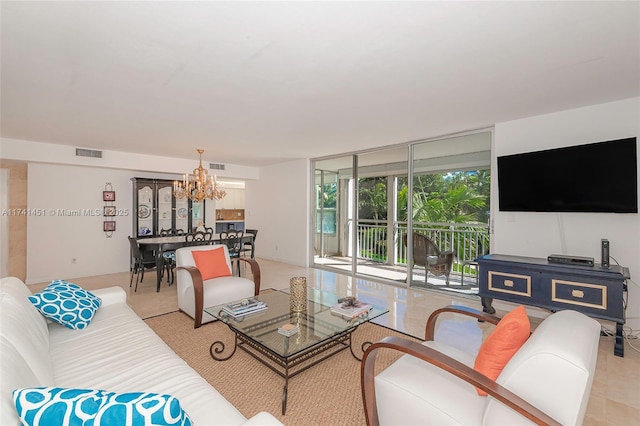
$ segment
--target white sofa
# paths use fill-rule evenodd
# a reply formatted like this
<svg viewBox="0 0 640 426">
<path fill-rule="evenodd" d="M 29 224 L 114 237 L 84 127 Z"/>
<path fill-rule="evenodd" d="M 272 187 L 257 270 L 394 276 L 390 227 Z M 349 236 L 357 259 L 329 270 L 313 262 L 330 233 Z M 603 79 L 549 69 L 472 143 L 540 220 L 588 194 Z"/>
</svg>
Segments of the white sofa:
<svg viewBox="0 0 640 426">
<path fill-rule="evenodd" d="M 600 333 L 600 326 L 598 322 L 576 311 L 566 310 L 552 314 L 541 323 L 505 366 L 495 382 L 474 370 L 475 357 L 447 343 L 433 340 L 436 317 L 441 313 L 452 312 L 470 316 L 494 324 L 500 320 L 495 316 L 458 306 L 450 306 L 434 312 L 427 323 L 424 344 L 397 337 L 389 337 L 370 346 L 363 357 L 362 374 L 363 398 L 368 425 L 517 425 L 532 424 L 533 419 L 542 424 L 579 425 L 583 422 L 594 377 Z M 378 375 L 374 375 L 376 354 L 385 348 L 407 353 Z M 490 396 L 479 396 L 475 386 L 484 387 Z"/>
<path fill-rule="evenodd" d="M 229 402 L 169 348 L 126 304 L 126 293 L 121 287 L 114 287 L 90 291 L 102 299 L 102 304 L 88 327 L 82 330 L 72 330 L 55 323 L 49 323 L 29 301 L 30 290 L 21 280 L 12 277 L 0 279 L 0 374 L 1 380 L 0 425 L 20 425 L 12 399 L 12 391 L 17 388 L 48 386 L 104 390 L 115 392 L 151 392 L 171 395 L 177 398 L 195 425 L 282 425 L 277 419 L 268 413 L 262 412 L 248 420 Z"/>
</svg>

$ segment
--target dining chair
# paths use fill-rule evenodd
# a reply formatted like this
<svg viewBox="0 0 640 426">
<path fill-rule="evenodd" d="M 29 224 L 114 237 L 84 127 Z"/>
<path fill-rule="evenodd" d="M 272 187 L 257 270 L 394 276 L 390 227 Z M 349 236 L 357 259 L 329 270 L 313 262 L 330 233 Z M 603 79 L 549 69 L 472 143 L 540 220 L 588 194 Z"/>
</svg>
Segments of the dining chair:
<svg viewBox="0 0 640 426">
<path fill-rule="evenodd" d="M 247 235 L 248 234 L 252 235 L 252 240 L 243 242 L 242 246 L 241 253 L 245 253 L 250 252 L 250 258 L 254 259 L 255 257 L 255 241 L 257 236 L 258 230 L 254 229 L 246 229 L 245 231 Z"/>
<path fill-rule="evenodd" d="M 243 236 L 244 232 L 241 230 L 228 230 L 220 232 L 220 239 L 221 243 L 227 246 L 230 258 L 233 264 L 234 259 L 237 266 L 237 273 L 240 277 L 240 265 L 239 260 L 242 247 L 243 243 Z"/>
<path fill-rule="evenodd" d="M 204 227 L 204 232 L 210 237 L 207 239 L 212 240 L 213 240 L 214 236 L 214 229 L 211 227 Z"/>
<path fill-rule="evenodd" d="M 144 278 L 144 273 L 145 269 L 152 269 L 156 267 L 155 257 L 152 252 L 145 250 L 141 250 L 135 237 L 128 236 L 129 239 L 133 264 L 131 268 L 130 283 L 130 287 L 132 286 L 133 276 L 135 273 L 136 277 L 136 285 L 134 291 L 137 291 L 138 282 L 142 282 Z M 161 273 L 161 271 L 157 271 L 157 273 Z"/>
<path fill-rule="evenodd" d="M 173 284 L 174 276 L 173 272 L 175 268 L 175 250 L 180 247 L 184 247 L 184 244 L 181 243 L 177 244 L 167 244 L 163 245 L 163 250 L 162 254 L 164 262 L 164 268 L 167 272 L 167 282 L 171 285 Z M 160 229 L 160 237 L 171 236 L 180 236 L 185 235 L 184 231 L 181 229 Z"/>
<path fill-rule="evenodd" d="M 160 236 L 178 236 L 185 235 L 185 234 L 184 230 L 180 229 L 164 229 L 164 228 L 159 231 Z"/>
<path fill-rule="evenodd" d="M 188 246 L 205 245 L 211 243 L 211 237 L 206 233 L 202 231 L 196 231 L 186 235 L 186 241 Z"/>
<path fill-rule="evenodd" d="M 167 243 L 162 245 L 164 264 L 164 268 L 167 274 L 167 281 L 170 287 L 174 283 L 176 263 L 176 251 L 177 249 L 185 246 L 185 243 L 181 242 L 176 243 Z"/>
</svg>

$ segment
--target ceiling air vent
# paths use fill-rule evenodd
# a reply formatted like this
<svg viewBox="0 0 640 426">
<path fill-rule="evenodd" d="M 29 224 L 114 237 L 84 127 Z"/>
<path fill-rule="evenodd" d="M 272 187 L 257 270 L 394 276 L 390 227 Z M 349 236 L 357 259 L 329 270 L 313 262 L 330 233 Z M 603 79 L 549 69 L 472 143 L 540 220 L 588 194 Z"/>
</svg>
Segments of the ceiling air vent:
<svg viewBox="0 0 640 426">
<path fill-rule="evenodd" d="M 90 157 L 93 158 L 102 158 L 102 151 L 98 150 L 92 150 L 88 149 L 76 148 L 76 156 Z"/>
<path fill-rule="evenodd" d="M 225 166 L 224 164 L 210 163 L 209 166 L 210 169 L 219 170 L 225 170 Z"/>
</svg>

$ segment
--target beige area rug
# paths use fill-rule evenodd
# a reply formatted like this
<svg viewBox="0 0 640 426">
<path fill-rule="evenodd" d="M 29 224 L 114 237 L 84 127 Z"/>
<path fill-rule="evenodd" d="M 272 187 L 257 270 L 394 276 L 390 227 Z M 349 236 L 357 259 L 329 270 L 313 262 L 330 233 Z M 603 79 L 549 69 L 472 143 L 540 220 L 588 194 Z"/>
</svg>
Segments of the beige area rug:
<svg viewBox="0 0 640 426">
<path fill-rule="evenodd" d="M 347 349 L 290 379 L 286 416 L 281 414 L 281 399 L 284 379 L 240 349 L 228 361 L 215 361 L 210 357 L 209 348 L 214 340 L 224 341 L 228 351 L 233 345 L 233 333 L 221 322 L 208 323 L 197 329 L 193 329 L 193 320 L 181 311 L 166 314 L 144 320 L 170 347 L 238 409 L 246 417 L 251 417 L 261 411 L 268 411 L 286 425 L 365 425 L 365 421 L 360 384 L 360 364 Z M 359 327 L 352 336 L 355 354 L 362 356 L 361 343 L 367 341 L 374 342 L 391 335 L 404 336 L 392 330 L 369 323 Z M 380 370 L 392 363 L 399 355 L 386 350 L 379 353 L 377 361 Z"/>
</svg>

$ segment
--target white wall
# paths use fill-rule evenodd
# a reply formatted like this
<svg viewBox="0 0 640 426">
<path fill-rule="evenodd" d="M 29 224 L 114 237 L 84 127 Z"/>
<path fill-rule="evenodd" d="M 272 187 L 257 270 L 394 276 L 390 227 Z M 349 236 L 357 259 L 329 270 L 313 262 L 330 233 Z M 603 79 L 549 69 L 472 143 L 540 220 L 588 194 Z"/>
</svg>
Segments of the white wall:
<svg viewBox="0 0 640 426">
<path fill-rule="evenodd" d="M 493 228 L 492 243 L 492 253 L 519 255 L 545 258 L 550 254 L 563 254 L 592 257 L 600 262 L 600 239 L 607 238 L 610 242 L 612 256 L 622 265 L 630 268 L 631 276 L 635 283 L 640 283 L 640 214 L 632 214 L 499 212 L 497 179 L 493 179 L 491 196 Z M 640 137 L 640 97 L 631 99 L 496 124 L 492 160 L 492 175 L 497 177 L 496 158 L 503 155 L 631 137 Z M 627 324 L 635 329 L 640 328 L 640 286 L 632 284 L 629 289 L 629 300 L 627 312 Z"/>
<path fill-rule="evenodd" d="M 73 166 L 37 163 L 28 163 L 28 191 L 27 204 L 30 213 L 27 218 L 27 283 L 32 284 L 60 278 L 65 279 L 129 271 L 129 245 L 127 237 L 133 234 L 133 219 L 132 215 L 133 189 L 132 177 L 144 177 L 170 180 L 172 175 L 136 171 L 94 167 Z M 115 217 L 116 229 L 111 238 L 107 238 L 103 230 L 104 217 L 101 211 L 104 205 L 102 195 L 106 182 L 110 182 L 116 194 L 115 206 L 122 215 Z M 206 205 L 206 224 L 214 224 L 215 203 L 208 201 Z"/>
<path fill-rule="evenodd" d="M 310 222 L 308 192 L 310 183 L 309 160 L 298 160 L 260 169 L 260 176 L 258 180 L 246 182 L 245 191 L 245 227 L 259 230 L 256 240 L 256 256 L 261 258 L 278 261 L 300 266 L 307 266 L 309 255 L 308 231 Z"/>
<path fill-rule="evenodd" d="M 66 279 L 124 271 L 128 270 L 129 251 L 127 237 L 131 232 L 132 185 L 129 179 L 131 175 L 125 171 L 30 163 L 28 167 L 28 207 L 33 213 L 27 216 L 27 283 L 41 282 L 59 278 Z M 111 182 L 116 194 L 115 206 L 119 209 L 126 209 L 129 215 L 116 217 L 116 230 L 111 238 L 106 238 L 102 229 L 104 218 L 101 214 L 90 215 L 89 212 L 103 207 L 102 194 L 106 182 Z M 83 212 L 80 216 L 72 215 L 77 211 Z"/>
</svg>

